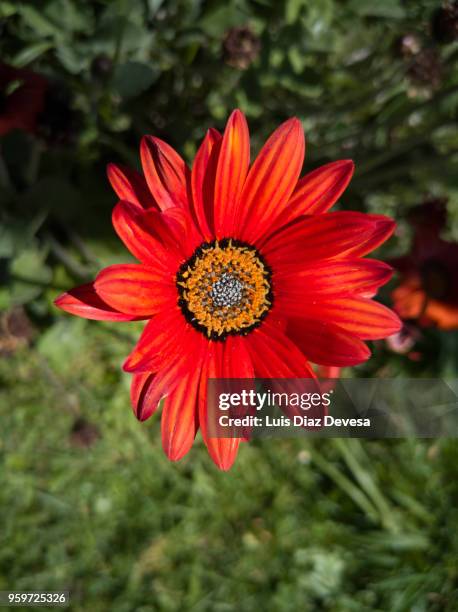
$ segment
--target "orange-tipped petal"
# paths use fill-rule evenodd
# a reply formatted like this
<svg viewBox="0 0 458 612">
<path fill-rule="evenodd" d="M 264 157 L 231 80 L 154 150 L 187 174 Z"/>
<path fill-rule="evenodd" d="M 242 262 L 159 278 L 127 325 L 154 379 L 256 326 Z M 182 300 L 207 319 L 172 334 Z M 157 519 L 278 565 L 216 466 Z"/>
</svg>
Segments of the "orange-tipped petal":
<svg viewBox="0 0 458 612">
<path fill-rule="evenodd" d="M 120 312 L 110 306 L 96 293 L 93 283 L 88 283 L 72 289 L 60 295 L 54 302 L 57 307 L 71 314 L 88 319 L 104 321 L 128 321 L 137 320 L 141 318 L 133 315 Z"/>
<path fill-rule="evenodd" d="M 354 163 L 350 160 L 339 160 L 322 166 L 309 173 L 299 180 L 295 189 L 290 199 L 282 221 L 287 222 L 300 215 L 307 214 L 318 214 L 327 212 L 337 201 L 346 188 L 351 179 L 354 172 Z"/>
<path fill-rule="evenodd" d="M 176 206 L 183 208 L 188 208 L 188 193 L 190 174 L 189 170 L 184 161 L 168 144 L 158 138 L 146 136 L 142 139 L 140 150 L 142 165 L 147 183 L 160 209 L 164 210 Z"/>
<path fill-rule="evenodd" d="M 250 242 L 262 235 L 283 212 L 296 185 L 302 168 L 305 150 L 305 140 L 300 120 L 292 118 L 281 125 L 269 138 L 261 150 L 248 174 L 242 194 L 237 222 L 237 230 L 239 237 Z"/>
<path fill-rule="evenodd" d="M 194 213 L 197 225 L 200 229 L 203 236 L 206 240 L 211 240 L 214 236 L 214 190 L 215 179 L 218 160 L 222 137 L 217 130 L 210 128 L 197 152 L 192 169 L 191 179 L 193 199 Z"/>
<path fill-rule="evenodd" d="M 103 269 L 98 275 L 94 283 L 95 290 L 106 303 L 121 312 L 136 316 L 152 316 L 167 307 L 176 305 L 177 292 L 171 278 L 167 279 L 163 274 L 139 264 L 116 264 Z"/>
<path fill-rule="evenodd" d="M 248 127 L 245 117 L 238 109 L 231 114 L 226 126 L 219 153 L 215 179 L 214 204 L 214 220 L 215 234 L 217 238 L 232 236 L 234 228 L 236 213 L 238 209 L 240 198 L 248 171 L 250 158 L 250 145 Z"/>
<path fill-rule="evenodd" d="M 359 339 L 335 325 L 331 323 L 314 320 L 298 319 L 291 319 L 288 323 L 288 334 L 294 341 L 308 359 L 314 363 L 329 366 L 354 366 L 367 360 L 370 356 L 370 352 L 367 346 Z"/>
<path fill-rule="evenodd" d="M 159 209 L 151 193 L 148 188 L 145 178 L 140 173 L 133 169 L 111 163 L 107 167 L 107 175 L 113 189 L 120 199 L 131 203 L 143 208 L 152 208 Z"/>
</svg>

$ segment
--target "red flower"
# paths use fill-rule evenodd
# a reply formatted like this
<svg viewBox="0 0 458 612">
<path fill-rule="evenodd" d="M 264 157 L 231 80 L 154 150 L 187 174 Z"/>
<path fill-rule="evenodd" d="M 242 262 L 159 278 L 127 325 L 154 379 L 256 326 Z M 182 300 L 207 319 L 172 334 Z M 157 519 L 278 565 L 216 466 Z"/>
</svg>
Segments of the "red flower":
<svg viewBox="0 0 458 612">
<path fill-rule="evenodd" d="M 445 201 L 433 200 L 414 208 L 409 218 L 414 228 L 414 239 L 410 254 L 391 261 L 401 275 L 401 283 L 392 293 L 394 308 L 403 320 L 416 320 L 417 324 L 423 327 L 434 326 L 446 330 L 458 328 L 458 244 L 443 240 L 438 236 L 446 221 Z"/>
<path fill-rule="evenodd" d="M 314 377 L 309 361 L 330 366 L 351 366 L 368 359 L 370 353 L 363 340 L 383 338 L 400 329 L 399 319 L 389 309 L 370 299 L 391 276 L 391 268 L 382 262 L 361 258 L 391 236 L 395 223 L 384 216 L 350 212 L 325 213 L 339 198 L 353 175 L 353 163 L 348 160 L 330 163 L 299 179 L 304 157 L 304 136 L 298 119 L 285 121 L 269 138 L 251 167 L 248 127 L 243 114 L 236 109 L 230 117 L 223 136 L 210 128 L 196 155 L 192 171 L 168 144 L 147 135 L 141 143 L 141 157 L 145 178 L 134 171 L 110 165 L 108 176 L 120 200 L 113 212 L 114 228 L 140 264 L 113 265 L 101 271 L 94 283 L 69 291 L 55 302 L 64 310 L 87 318 L 111 320 L 148 319 L 139 342 L 124 364 L 124 369 L 133 374 L 132 397 L 135 413 L 140 420 L 149 418 L 165 395 L 162 417 L 162 436 L 165 453 L 175 461 L 189 451 L 199 427 L 214 463 L 221 469 L 228 470 L 235 459 L 240 440 L 211 438 L 207 431 L 206 392 L 208 378 Z"/>
<path fill-rule="evenodd" d="M 47 82 L 45 78 L 29 70 L 16 68 L 0 62 L 0 136 L 12 130 L 17 129 L 31 132 L 35 131 L 37 116 L 43 111 Z"/>
</svg>

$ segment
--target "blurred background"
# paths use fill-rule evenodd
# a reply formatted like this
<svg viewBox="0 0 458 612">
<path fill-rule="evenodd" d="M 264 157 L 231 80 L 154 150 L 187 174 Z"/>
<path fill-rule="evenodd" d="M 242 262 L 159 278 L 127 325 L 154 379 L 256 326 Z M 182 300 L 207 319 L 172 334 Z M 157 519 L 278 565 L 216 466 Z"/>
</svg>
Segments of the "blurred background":
<svg viewBox="0 0 458 612">
<path fill-rule="evenodd" d="M 393 263 L 399 272 L 379 298 L 396 309 L 406 322 L 401 334 L 372 344 L 373 357 L 366 365 L 341 373 L 346 376 L 457 377 L 458 363 L 458 68 L 458 3 L 427 0 L 60 0 L 0 1 L 0 590 L 70 590 L 73 610 L 150 611 L 314 610 L 335 611 L 452 611 L 458 608 L 458 446 L 454 440 L 259 440 L 242 448 L 232 472 L 218 473 L 199 438 L 188 457 L 174 465 L 161 452 L 159 417 L 140 425 L 129 406 L 129 377 L 119 369 L 142 325 L 88 322 L 57 311 L 51 301 L 61 292 L 93 277 L 101 267 L 129 259 L 111 227 L 110 215 L 116 199 L 104 175 L 107 161 L 138 167 L 139 138 L 148 132 L 167 140 L 190 162 L 208 126 L 222 128 L 232 108 L 241 107 L 249 121 L 254 151 L 278 124 L 294 114 L 302 121 L 307 140 L 306 171 L 336 159 L 353 158 L 357 173 L 337 208 L 388 214 L 399 222 L 395 237 L 376 256 Z"/>
</svg>

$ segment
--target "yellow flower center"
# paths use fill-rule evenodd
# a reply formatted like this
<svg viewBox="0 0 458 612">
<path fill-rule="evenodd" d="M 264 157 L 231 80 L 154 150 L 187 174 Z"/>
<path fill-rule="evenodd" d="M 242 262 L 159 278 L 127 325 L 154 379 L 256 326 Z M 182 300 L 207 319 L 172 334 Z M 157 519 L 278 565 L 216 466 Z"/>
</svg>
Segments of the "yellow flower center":
<svg viewBox="0 0 458 612">
<path fill-rule="evenodd" d="M 197 329 L 213 340 L 223 340 L 229 334 L 245 335 L 257 327 L 270 310 L 273 298 L 272 293 L 271 272 L 260 254 L 250 245 L 231 239 L 224 239 L 216 242 L 202 244 L 188 261 L 182 265 L 176 276 L 176 283 L 179 294 L 178 303 L 188 321 Z"/>
</svg>

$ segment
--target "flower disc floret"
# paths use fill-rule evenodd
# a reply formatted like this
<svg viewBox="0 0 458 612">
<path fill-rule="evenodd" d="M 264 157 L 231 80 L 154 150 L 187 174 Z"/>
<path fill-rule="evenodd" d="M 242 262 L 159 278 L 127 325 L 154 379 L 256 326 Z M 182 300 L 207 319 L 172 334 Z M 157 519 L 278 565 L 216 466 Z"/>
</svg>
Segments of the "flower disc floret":
<svg viewBox="0 0 458 612">
<path fill-rule="evenodd" d="M 223 239 L 203 244 L 197 249 L 189 260 L 182 265 L 176 276 L 176 283 L 179 295 L 178 303 L 186 318 L 194 327 L 213 340 L 223 340 L 229 335 L 245 335 L 257 327 L 267 314 L 272 306 L 272 289 L 271 272 L 264 259 L 255 248 L 245 243 L 230 239 Z"/>
</svg>

